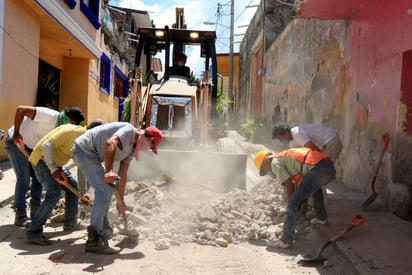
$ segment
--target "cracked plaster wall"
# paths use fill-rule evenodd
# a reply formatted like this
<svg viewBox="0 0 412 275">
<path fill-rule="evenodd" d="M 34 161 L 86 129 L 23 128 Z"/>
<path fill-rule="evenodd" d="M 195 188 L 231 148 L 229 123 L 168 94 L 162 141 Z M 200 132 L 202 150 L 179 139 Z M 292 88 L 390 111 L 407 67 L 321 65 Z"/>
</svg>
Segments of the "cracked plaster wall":
<svg viewBox="0 0 412 275">
<path fill-rule="evenodd" d="M 375 203 L 384 205 L 402 218 L 412 220 L 411 201 L 411 186 L 410 177 L 412 172 L 410 152 L 412 148 L 412 141 L 409 135 L 398 130 L 397 124 L 402 111 L 402 106 L 397 88 L 400 80 L 396 79 L 398 66 L 401 62 L 399 53 L 389 52 L 381 58 L 375 54 L 383 47 L 374 39 L 365 40 L 365 32 L 378 31 L 373 28 L 364 30 L 364 26 L 345 20 L 321 20 L 293 19 L 265 52 L 266 72 L 264 80 L 264 96 L 263 105 L 264 119 L 270 123 L 286 122 L 292 125 L 307 123 L 323 124 L 337 130 L 344 143 L 344 148 L 340 158 L 336 164 L 339 179 L 347 186 L 366 195 L 370 194 L 370 185 L 382 148 L 381 137 L 384 132 L 389 132 L 391 139 L 376 181 L 378 196 Z M 248 71 L 242 66 L 247 66 L 247 59 L 241 56 L 244 60 L 240 70 Z M 362 39 L 353 36 L 363 32 Z M 253 100 L 253 90 L 250 98 Z M 242 81 L 247 81 L 246 76 Z"/>
</svg>

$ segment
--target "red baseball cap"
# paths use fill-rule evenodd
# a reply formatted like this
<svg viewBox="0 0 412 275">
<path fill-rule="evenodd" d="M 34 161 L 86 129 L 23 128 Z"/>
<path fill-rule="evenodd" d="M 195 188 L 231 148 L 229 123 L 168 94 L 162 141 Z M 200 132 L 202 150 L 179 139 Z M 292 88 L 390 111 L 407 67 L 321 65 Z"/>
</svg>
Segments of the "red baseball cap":
<svg viewBox="0 0 412 275">
<path fill-rule="evenodd" d="M 155 126 L 151 126 L 145 129 L 154 139 L 155 145 L 152 151 L 154 154 L 158 154 L 157 148 L 160 143 L 162 139 L 162 134 L 160 130 L 156 127 Z"/>
</svg>

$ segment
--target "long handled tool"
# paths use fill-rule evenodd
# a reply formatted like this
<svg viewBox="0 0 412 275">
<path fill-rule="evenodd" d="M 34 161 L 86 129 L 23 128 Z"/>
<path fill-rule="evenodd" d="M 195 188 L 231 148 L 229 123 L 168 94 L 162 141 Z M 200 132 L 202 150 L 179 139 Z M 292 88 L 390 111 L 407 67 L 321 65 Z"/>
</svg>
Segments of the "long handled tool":
<svg viewBox="0 0 412 275">
<path fill-rule="evenodd" d="M 372 193 L 365 201 L 362 205 L 361 208 L 363 212 L 368 206 L 374 202 L 379 193 L 378 194 L 375 190 L 375 182 L 378 175 L 379 169 L 381 165 L 383 157 L 384 154 L 388 146 L 389 140 L 389 136 L 386 132 L 382 137 L 382 151 L 378 160 L 377 166 L 374 173 L 371 185 Z"/>
<path fill-rule="evenodd" d="M 298 262 L 297 263 L 305 266 L 310 265 L 322 263 L 327 259 L 322 256 L 322 254 L 325 249 L 325 248 L 334 243 L 337 241 L 354 228 L 358 226 L 359 226 L 365 222 L 366 218 L 365 216 L 357 215 L 352 217 L 352 219 L 351 224 L 338 234 L 333 237 L 330 239 L 324 244 L 316 257 L 306 257 L 302 255 L 298 255 L 297 258 L 298 258 Z"/>
<path fill-rule="evenodd" d="M 74 194 L 78 197 L 82 204 L 86 205 L 87 206 L 92 206 L 93 203 L 92 203 L 91 199 L 87 196 L 82 194 L 72 186 L 68 183 L 67 178 L 63 173 L 61 179 L 56 179 L 56 181 L 60 184 L 64 186 L 68 189 Z M 24 147 L 20 144 L 16 142 L 17 143 L 15 143 L 17 147 L 24 155 L 28 160 L 30 156 L 30 155 Z"/>
<path fill-rule="evenodd" d="M 122 213 L 122 215 L 124 226 L 124 232 L 120 231 L 119 232 L 120 234 L 125 235 L 134 243 L 138 243 L 138 239 L 139 235 L 136 229 L 129 230 L 128 227 L 128 222 L 127 218 L 126 213 Z M 121 178 L 117 177 L 115 181 L 115 183 L 109 183 L 109 187 L 110 185 L 113 189 L 114 194 L 118 204 L 120 204 L 126 208 L 126 206 L 123 200 L 120 195 L 119 191 L 117 189 L 116 182 Z"/>
<path fill-rule="evenodd" d="M 56 179 L 56 181 L 60 184 L 64 186 L 68 189 L 74 194 L 78 197 L 82 204 L 86 205 L 87 206 L 92 206 L 93 204 L 93 203 L 89 197 L 85 195 L 82 194 L 72 186 L 71 186 L 67 180 L 67 178 L 62 173 L 63 178 L 61 179 Z"/>
</svg>

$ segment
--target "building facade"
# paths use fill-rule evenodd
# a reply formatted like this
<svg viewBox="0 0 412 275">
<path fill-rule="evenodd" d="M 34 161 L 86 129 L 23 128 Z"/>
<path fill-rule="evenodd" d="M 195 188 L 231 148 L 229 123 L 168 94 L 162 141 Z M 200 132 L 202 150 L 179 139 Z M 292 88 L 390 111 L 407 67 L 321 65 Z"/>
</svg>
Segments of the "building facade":
<svg viewBox="0 0 412 275">
<path fill-rule="evenodd" d="M 411 57 L 412 47 L 412 3 L 407 0 L 389 2 L 381 0 L 372 1 L 352 0 L 348 1 L 330 0 L 308 0 L 304 1 L 282 1 L 290 5 L 268 1 L 263 1 L 258 12 L 263 13 L 267 24 L 273 14 L 282 10 L 288 10 L 291 19 L 287 22 L 280 20 L 274 25 L 283 26 L 282 33 L 276 34 L 273 42 L 266 45 L 264 55 L 266 73 L 263 80 L 263 95 L 256 94 L 252 88 L 253 73 L 249 73 L 248 84 L 243 76 L 239 81 L 239 89 L 240 115 L 263 118 L 269 125 L 279 122 L 285 122 L 294 125 L 309 123 L 323 124 L 337 130 L 344 144 L 344 149 L 336 165 L 338 172 L 338 179 L 347 186 L 366 196 L 370 194 L 370 184 L 383 146 L 381 141 L 383 133 L 389 133 L 390 141 L 376 183 L 378 195 L 375 203 L 383 205 L 404 219 L 412 220 L 412 184 L 410 180 L 412 172 L 412 157 L 410 153 L 412 146 L 411 128 L 412 122 L 412 94 L 410 73 L 412 69 Z M 248 29 L 249 36 L 245 36 L 240 52 L 241 68 L 249 65 L 241 60 L 247 59 L 251 50 L 247 45 L 248 38 L 260 30 L 263 23 L 257 23 L 255 29 Z M 262 112 L 252 112 L 257 106 Z M 264 10 L 265 6 L 274 8 Z"/>
<path fill-rule="evenodd" d="M 107 5 L 109 1 L 93 0 L 0 0 L 0 128 L 7 129 L 12 125 L 16 107 L 20 105 L 36 105 L 47 106 L 58 110 L 72 106 L 78 106 L 83 109 L 86 115 L 85 125 L 94 119 L 101 118 L 108 122 L 119 121 L 122 107 L 122 98 L 127 97 L 128 87 L 128 73 L 130 64 L 121 56 L 121 52 L 108 43 L 108 33 L 101 30 L 110 27 L 113 31 L 113 36 L 117 36 L 114 22 L 110 18 L 110 12 Z M 0 148 L 0 159 L 6 158 L 2 142 Z M 150 24 L 150 17 L 146 15 L 146 24 Z M 122 44 L 123 48 L 128 46 L 126 41 Z"/>
</svg>

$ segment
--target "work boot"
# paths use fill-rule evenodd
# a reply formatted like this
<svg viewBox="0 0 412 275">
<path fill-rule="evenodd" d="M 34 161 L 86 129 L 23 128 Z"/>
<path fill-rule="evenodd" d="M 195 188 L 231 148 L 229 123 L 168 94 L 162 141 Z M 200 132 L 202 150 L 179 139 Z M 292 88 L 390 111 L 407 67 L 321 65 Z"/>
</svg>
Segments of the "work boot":
<svg viewBox="0 0 412 275">
<path fill-rule="evenodd" d="M 14 224 L 15 225 L 19 227 L 25 227 L 28 222 L 31 222 L 29 218 L 28 218 L 26 214 L 23 215 L 16 213 L 15 217 Z"/>
<path fill-rule="evenodd" d="M 109 247 L 107 237 L 99 237 L 96 230 L 92 226 L 88 226 L 87 228 L 88 234 L 88 238 L 86 242 L 85 249 L 86 253 L 87 252 L 102 254 L 115 254 L 119 252 L 114 249 Z"/>
<path fill-rule="evenodd" d="M 28 242 L 39 245 L 43 246 L 47 246 L 52 244 L 53 243 L 44 236 L 45 235 L 39 235 L 41 236 L 29 237 L 26 238 Z"/>
</svg>

